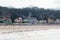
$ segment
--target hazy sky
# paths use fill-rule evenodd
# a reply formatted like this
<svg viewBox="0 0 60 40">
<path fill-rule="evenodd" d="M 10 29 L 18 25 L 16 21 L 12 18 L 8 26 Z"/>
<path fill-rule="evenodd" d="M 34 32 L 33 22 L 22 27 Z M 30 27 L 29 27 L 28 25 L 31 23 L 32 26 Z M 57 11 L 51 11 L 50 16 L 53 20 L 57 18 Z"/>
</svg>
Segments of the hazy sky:
<svg viewBox="0 0 60 40">
<path fill-rule="evenodd" d="M 29 7 L 33 6 L 36 6 L 40 8 L 55 8 L 60 7 L 60 0 L 0 0 L 0 6 L 4 6 L 11 7 L 21 8 L 31 6 Z"/>
</svg>

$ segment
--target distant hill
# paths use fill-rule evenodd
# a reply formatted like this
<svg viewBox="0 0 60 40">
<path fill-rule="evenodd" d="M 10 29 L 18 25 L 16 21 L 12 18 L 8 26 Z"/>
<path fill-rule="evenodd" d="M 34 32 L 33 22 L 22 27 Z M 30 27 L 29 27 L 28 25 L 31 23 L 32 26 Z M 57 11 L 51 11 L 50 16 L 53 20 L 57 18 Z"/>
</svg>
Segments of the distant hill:
<svg viewBox="0 0 60 40">
<path fill-rule="evenodd" d="M 33 17 L 37 19 L 38 20 L 47 20 L 49 18 L 55 19 L 59 18 L 60 20 L 60 7 L 58 8 L 53 8 L 56 10 L 51 9 L 47 9 L 35 7 L 31 7 L 21 8 L 23 9 L 20 8 L 16 9 L 18 8 L 6 7 L 1 7 L 0 5 L 0 18 L 1 16 L 5 17 L 6 15 L 11 17 L 12 20 L 17 19 L 15 18 L 22 17 L 24 19 L 29 17 Z"/>
<path fill-rule="evenodd" d="M 57 10 L 60 10 L 60 7 L 56 8 L 53 9 Z"/>
</svg>

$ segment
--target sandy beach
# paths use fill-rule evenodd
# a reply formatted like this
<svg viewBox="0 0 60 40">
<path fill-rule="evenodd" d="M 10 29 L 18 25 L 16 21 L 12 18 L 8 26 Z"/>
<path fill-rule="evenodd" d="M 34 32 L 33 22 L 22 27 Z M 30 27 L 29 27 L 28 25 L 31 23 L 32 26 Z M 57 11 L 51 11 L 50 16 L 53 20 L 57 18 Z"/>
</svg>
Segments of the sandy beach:
<svg viewBox="0 0 60 40">
<path fill-rule="evenodd" d="M 0 26 L 0 40 L 60 40 L 60 25 L 17 25 L 19 26 L 15 25 L 7 25 L 3 26 Z"/>
<path fill-rule="evenodd" d="M 2 25 L 1 27 L 0 25 L 0 30 L 18 30 L 22 31 L 35 30 L 42 30 L 55 29 L 60 29 L 60 25 Z"/>
</svg>

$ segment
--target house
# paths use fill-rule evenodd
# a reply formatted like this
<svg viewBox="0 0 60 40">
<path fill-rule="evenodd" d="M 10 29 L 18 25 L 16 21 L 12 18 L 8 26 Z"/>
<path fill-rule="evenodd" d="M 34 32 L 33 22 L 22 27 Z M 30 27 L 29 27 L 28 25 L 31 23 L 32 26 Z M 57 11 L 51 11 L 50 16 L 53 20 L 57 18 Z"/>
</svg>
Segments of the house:
<svg viewBox="0 0 60 40">
<path fill-rule="evenodd" d="M 60 19 L 56 19 L 56 23 L 60 23 Z"/>
<path fill-rule="evenodd" d="M 39 23 L 43 23 L 43 24 L 48 22 L 45 21 L 47 20 L 40 20 Z"/>
<path fill-rule="evenodd" d="M 0 16 L 0 23 L 3 23 L 8 24 L 12 23 L 11 17 L 10 13 L 9 15 L 7 14 L 2 14 L 2 16 Z"/>
<path fill-rule="evenodd" d="M 19 17 L 15 19 L 14 22 L 17 23 L 22 23 L 22 19 L 23 18 Z"/>
<path fill-rule="evenodd" d="M 30 23 L 35 24 L 38 22 L 36 18 L 32 17 L 30 18 L 28 18 L 23 20 L 25 24 L 26 23 Z"/>
<path fill-rule="evenodd" d="M 12 22 L 11 18 L 6 18 L 6 19 L 2 21 L 6 24 L 12 24 Z"/>
<path fill-rule="evenodd" d="M 25 18 L 27 19 L 23 19 L 23 23 L 29 23 L 29 19 Z"/>
<path fill-rule="evenodd" d="M 55 20 L 51 18 L 48 18 L 47 20 L 49 24 L 54 23 L 55 23 Z"/>
</svg>

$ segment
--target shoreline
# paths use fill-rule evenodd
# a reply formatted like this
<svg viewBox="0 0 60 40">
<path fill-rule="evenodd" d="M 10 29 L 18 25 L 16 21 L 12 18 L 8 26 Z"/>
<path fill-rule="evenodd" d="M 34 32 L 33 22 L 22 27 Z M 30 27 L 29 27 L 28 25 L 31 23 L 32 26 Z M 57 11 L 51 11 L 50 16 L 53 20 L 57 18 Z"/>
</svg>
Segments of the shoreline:
<svg viewBox="0 0 60 40">
<path fill-rule="evenodd" d="M 26 30 L 35 29 L 60 29 L 60 25 L 3 25 L 1 26 L 0 24 L 0 30 L 3 30 L 1 29 L 6 30 L 8 29 L 13 30 L 17 30 L 15 29 L 19 30 L 23 30 L 28 29 Z"/>
<path fill-rule="evenodd" d="M 30 25 L 32 26 L 24 25 L 26 26 L 22 25 L 21 26 L 17 25 L 19 26 L 15 25 L 7 25 L 3 26 L 0 26 L 0 32 L 4 34 L 7 33 L 19 32 L 23 32 L 28 31 L 29 32 L 30 31 L 34 31 L 45 30 L 56 29 L 60 29 L 60 25 Z"/>
</svg>

